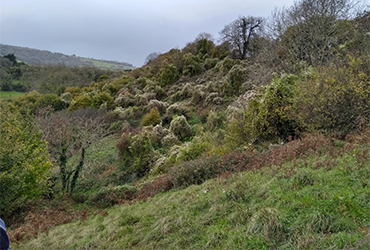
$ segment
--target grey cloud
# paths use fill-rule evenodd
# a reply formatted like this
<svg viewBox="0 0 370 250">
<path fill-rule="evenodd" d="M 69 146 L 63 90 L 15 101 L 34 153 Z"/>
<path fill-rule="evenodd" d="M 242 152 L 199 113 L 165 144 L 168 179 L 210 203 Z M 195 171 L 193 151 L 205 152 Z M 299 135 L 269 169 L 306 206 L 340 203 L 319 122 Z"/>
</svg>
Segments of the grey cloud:
<svg viewBox="0 0 370 250">
<path fill-rule="evenodd" d="M 72 0 L 57 1 L 41 0 L 0 0 L 0 43 L 34 48 L 100 59 L 123 61 L 139 66 L 143 64 L 146 56 L 152 52 L 165 52 L 175 47 L 181 48 L 194 39 L 200 32 L 207 32 L 212 34 L 217 38 L 220 30 L 227 24 L 234 20 L 240 15 L 268 16 L 275 6 L 290 5 L 294 0 L 275 1 L 269 0 L 258 1 L 232 0 L 159 0 L 155 1 L 149 0 L 122 1 L 116 0 Z"/>
</svg>

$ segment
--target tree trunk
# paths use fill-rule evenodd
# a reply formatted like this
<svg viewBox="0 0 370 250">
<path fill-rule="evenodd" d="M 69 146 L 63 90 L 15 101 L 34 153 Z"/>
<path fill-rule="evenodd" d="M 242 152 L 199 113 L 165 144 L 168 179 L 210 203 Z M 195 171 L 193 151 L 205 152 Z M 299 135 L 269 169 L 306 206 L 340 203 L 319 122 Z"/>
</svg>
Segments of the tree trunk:
<svg viewBox="0 0 370 250">
<path fill-rule="evenodd" d="M 85 152 L 85 148 L 82 148 L 81 152 L 81 156 L 80 161 L 74 172 L 71 182 L 70 186 L 69 195 L 70 196 L 71 196 L 76 184 L 77 178 L 78 180 L 79 173 L 82 169 L 84 164 Z"/>
</svg>

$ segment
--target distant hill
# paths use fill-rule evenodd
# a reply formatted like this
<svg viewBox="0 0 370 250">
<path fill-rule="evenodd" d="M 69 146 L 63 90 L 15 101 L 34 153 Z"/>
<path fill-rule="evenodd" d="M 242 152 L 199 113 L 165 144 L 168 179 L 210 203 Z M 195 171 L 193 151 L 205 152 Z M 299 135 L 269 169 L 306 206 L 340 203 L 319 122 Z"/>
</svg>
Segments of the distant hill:
<svg viewBox="0 0 370 250">
<path fill-rule="evenodd" d="M 6 45 L 0 44 L 0 57 L 9 54 L 14 54 L 17 59 L 28 64 L 46 65 L 49 64 L 62 64 L 71 67 L 94 66 L 101 69 L 118 70 L 128 70 L 136 68 L 129 63 L 112 61 L 103 60 L 99 60 L 91 58 L 86 58 L 73 55 L 67 55 L 60 53 L 56 53 L 48 51 L 16 46 Z"/>
</svg>

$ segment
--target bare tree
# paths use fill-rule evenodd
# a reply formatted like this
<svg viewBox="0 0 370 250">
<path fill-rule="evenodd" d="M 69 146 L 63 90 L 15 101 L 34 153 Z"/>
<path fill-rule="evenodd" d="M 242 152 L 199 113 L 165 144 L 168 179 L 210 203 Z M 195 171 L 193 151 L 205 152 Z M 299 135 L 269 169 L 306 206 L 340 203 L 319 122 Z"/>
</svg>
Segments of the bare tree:
<svg viewBox="0 0 370 250">
<path fill-rule="evenodd" d="M 151 62 L 157 58 L 159 58 L 157 57 L 161 54 L 158 52 L 153 52 L 149 54 L 146 58 L 144 64 L 145 65 L 149 64 Z"/>
<path fill-rule="evenodd" d="M 247 16 L 249 17 L 242 16 L 237 19 L 231 23 L 225 26 L 223 30 L 220 33 L 221 41 L 225 42 L 229 42 L 231 45 L 236 58 L 244 59 L 252 54 L 252 50 L 251 49 L 253 41 L 256 41 L 261 34 L 264 21 L 264 18 L 259 17 Z"/>
<path fill-rule="evenodd" d="M 355 7 L 359 5 L 359 1 L 349 0 L 300 0 L 295 2 L 290 8 L 274 9 L 268 25 L 270 36 L 280 41 L 280 47 L 278 50 L 283 54 L 282 57 L 287 59 L 294 64 L 298 61 L 305 61 L 310 65 L 315 65 L 319 63 L 323 63 L 329 61 L 333 55 L 334 49 L 341 42 L 338 38 L 342 31 L 339 25 L 337 25 L 338 20 L 347 19 L 351 18 L 357 12 Z"/>
<path fill-rule="evenodd" d="M 106 135 L 105 124 L 105 115 L 103 111 L 98 111 L 91 109 L 80 109 L 69 113 L 63 112 L 58 112 L 52 113 L 49 108 L 38 111 L 37 119 L 37 123 L 43 132 L 44 138 L 48 143 L 50 153 L 57 165 L 59 165 L 60 178 L 62 183 L 62 191 L 71 195 L 75 187 L 77 179 L 83 167 L 85 158 L 85 150 L 94 142 Z M 78 164 L 74 169 L 70 166 L 67 166 L 68 159 L 76 154 L 80 154 L 80 159 Z"/>
</svg>

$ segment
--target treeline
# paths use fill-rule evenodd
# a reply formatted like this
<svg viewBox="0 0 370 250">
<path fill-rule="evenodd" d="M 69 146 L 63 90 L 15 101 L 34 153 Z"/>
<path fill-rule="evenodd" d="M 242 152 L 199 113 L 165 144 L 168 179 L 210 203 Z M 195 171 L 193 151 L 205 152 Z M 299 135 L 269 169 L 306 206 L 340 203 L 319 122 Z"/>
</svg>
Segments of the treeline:
<svg viewBox="0 0 370 250">
<path fill-rule="evenodd" d="M 43 93 L 50 93 L 59 94 L 63 93 L 65 88 L 69 86 L 75 86 L 80 87 L 88 85 L 92 82 L 95 82 L 102 75 L 113 75 L 114 71 L 104 70 L 94 67 L 87 67 L 89 66 L 71 68 L 64 65 L 30 65 L 17 61 L 15 54 L 9 54 L 0 58 L 0 91 L 9 91 L 13 90 L 21 92 L 28 92 L 34 90 Z"/>
<path fill-rule="evenodd" d="M 303 137 L 305 133 L 316 132 L 334 135 L 339 139 L 345 139 L 347 135 L 368 128 L 370 104 L 370 15 L 368 10 L 356 13 L 354 1 L 298 0 L 291 7 L 276 10 L 269 21 L 261 17 L 241 16 L 220 31 L 220 43 L 216 43 L 210 34 L 202 33 L 194 40 L 181 49 L 173 49 L 163 54 L 153 53 L 148 56 L 145 66 L 130 72 L 110 73 L 88 68 L 69 69 L 63 66 L 32 66 L 11 64 L 20 69 L 19 81 L 25 83 L 26 78 L 38 92 L 33 92 L 1 102 L 2 112 L 16 110 L 13 116 L 30 114 L 35 116 L 37 125 L 33 133 L 33 141 L 42 131 L 44 140 L 48 141 L 47 150 L 42 148 L 43 153 L 51 155 L 54 176 L 60 187 L 55 193 L 70 195 L 80 202 L 86 201 L 115 204 L 112 193 L 133 186 L 131 181 L 146 177 L 153 180 L 159 175 L 171 172 L 174 182 L 170 185 L 184 186 L 200 183 L 215 176 L 217 164 L 206 156 L 213 155 L 224 155 L 236 150 L 245 153 L 268 150 L 270 144 L 284 143 L 293 139 Z M 101 165 L 92 176 L 84 172 L 85 152 L 93 143 L 109 134 L 120 134 L 117 145 L 119 160 Z M 10 156 L 1 158 L 10 169 L 13 165 L 11 145 L 1 148 L 1 155 Z M 15 132 L 8 127 L 0 126 L 4 135 Z M 0 207 L 0 214 L 11 205 L 11 199 Z M 122 189 L 104 189 L 108 184 L 122 186 Z M 1 122 L 11 122 L 20 127 L 25 126 L 4 118 Z M 73 156 L 78 159 L 72 165 L 67 163 Z M 85 185 L 89 187 L 89 195 L 83 194 Z M 21 166 L 29 162 L 23 160 L 15 162 Z M 200 164 L 185 163 L 197 159 Z M 77 178 L 81 172 L 85 175 L 83 179 Z M 102 174 L 109 169 L 109 176 Z M 29 141 L 28 137 L 18 139 Z M 233 171 L 231 164 L 227 171 Z"/>
</svg>

